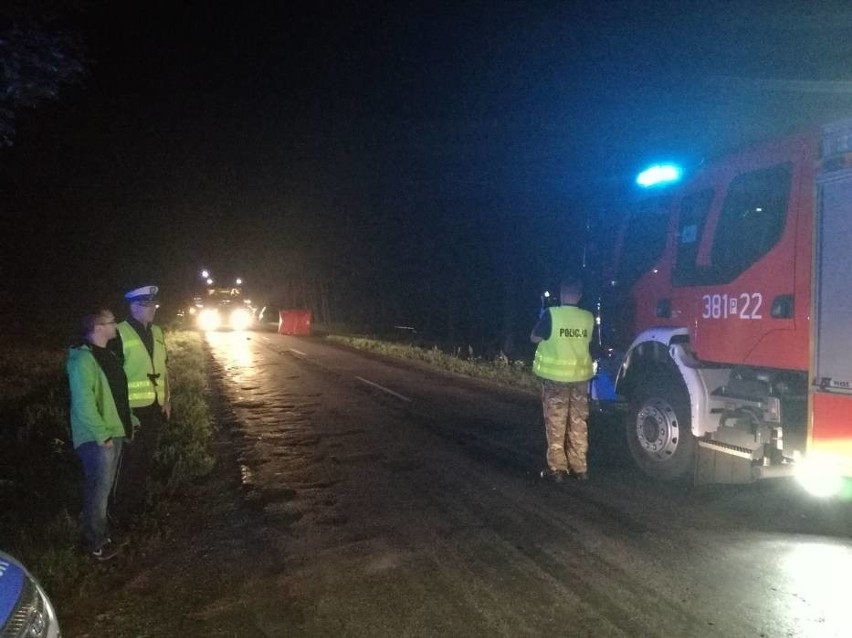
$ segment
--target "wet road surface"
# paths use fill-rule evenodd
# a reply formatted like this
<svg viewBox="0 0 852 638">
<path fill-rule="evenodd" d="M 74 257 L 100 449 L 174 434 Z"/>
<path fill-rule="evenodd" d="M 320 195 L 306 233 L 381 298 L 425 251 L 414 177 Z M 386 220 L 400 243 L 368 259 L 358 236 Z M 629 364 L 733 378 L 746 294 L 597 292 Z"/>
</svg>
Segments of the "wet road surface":
<svg viewBox="0 0 852 638">
<path fill-rule="evenodd" d="M 261 513 L 271 564 L 238 589 L 253 625 L 245 635 L 368 636 L 852 636 L 852 609 L 845 584 L 852 571 L 852 506 L 809 499 L 787 480 L 752 485 L 696 488 L 648 482 L 630 466 L 616 425 L 596 417 L 591 425 L 590 482 L 555 485 L 538 480 L 545 446 L 537 397 L 385 360 L 310 340 L 265 333 L 209 333 L 210 350 L 222 370 L 222 385 L 244 440 L 238 456 L 247 497 Z"/>
</svg>

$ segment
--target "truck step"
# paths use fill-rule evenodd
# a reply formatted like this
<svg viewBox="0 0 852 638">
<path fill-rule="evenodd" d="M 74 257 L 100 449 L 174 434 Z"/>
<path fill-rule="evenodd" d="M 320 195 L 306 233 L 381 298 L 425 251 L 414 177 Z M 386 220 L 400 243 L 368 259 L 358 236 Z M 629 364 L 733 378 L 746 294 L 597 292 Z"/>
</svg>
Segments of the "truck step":
<svg viewBox="0 0 852 638">
<path fill-rule="evenodd" d="M 700 440 L 698 442 L 699 447 L 740 458 L 751 460 L 756 460 L 755 451 L 735 445 L 718 441 Z"/>
</svg>

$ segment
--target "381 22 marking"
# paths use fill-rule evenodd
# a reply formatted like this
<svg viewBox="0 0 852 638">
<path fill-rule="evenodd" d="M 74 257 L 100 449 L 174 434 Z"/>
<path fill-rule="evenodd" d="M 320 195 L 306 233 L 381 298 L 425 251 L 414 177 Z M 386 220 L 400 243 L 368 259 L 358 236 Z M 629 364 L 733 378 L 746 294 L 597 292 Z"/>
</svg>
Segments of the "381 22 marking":
<svg viewBox="0 0 852 638">
<path fill-rule="evenodd" d="M 763 301 L 762 293 L 753 292 L 751 293 L 742 293 L 738 295 L 718 294 L 707 294 L 702 296 L 702 319 L 727 319 L 731 318 L 749 320 L 763 319 L 761 312 Z"/>
</svg>

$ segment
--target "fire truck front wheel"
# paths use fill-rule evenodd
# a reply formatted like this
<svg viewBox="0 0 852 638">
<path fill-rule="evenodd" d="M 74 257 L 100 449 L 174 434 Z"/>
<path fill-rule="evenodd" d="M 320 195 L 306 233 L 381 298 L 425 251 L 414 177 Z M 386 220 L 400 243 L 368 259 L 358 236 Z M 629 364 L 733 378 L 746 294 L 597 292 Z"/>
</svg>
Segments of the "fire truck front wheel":
<svg viewBox="0 0 852 638">
<path fill-rule="evenodd" d="M 632 457 L 643 472 L 654 479 L 673 480 L 683 476 L 693 469 L 696 442 L 691 432 L 688 394 L 682 383 L 668 375 L 650 374 L 637 387 L 630 405 L 626 423 L 627 441 Z"/>
</svg>

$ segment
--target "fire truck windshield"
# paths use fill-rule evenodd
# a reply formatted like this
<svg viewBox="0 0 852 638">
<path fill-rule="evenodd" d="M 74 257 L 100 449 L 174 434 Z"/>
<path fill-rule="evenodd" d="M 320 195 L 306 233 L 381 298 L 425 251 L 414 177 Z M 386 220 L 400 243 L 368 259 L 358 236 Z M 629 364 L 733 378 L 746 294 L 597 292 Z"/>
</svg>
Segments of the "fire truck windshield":
<svg viewBox="0 0 852 638">
<path fill-rule="evenodd" d="M 648 271 L 661 256 L 665 243 L 668 224 L 668 206 L 671 201 L 671 196 L 662 194 L 654 197 L 644 198 L 628 213 L 627 223 L 624 228 L 621 250 L 616 268 L 615 279 L 620 288 L 630 287 L 641 275 Z"/>
</svg>

